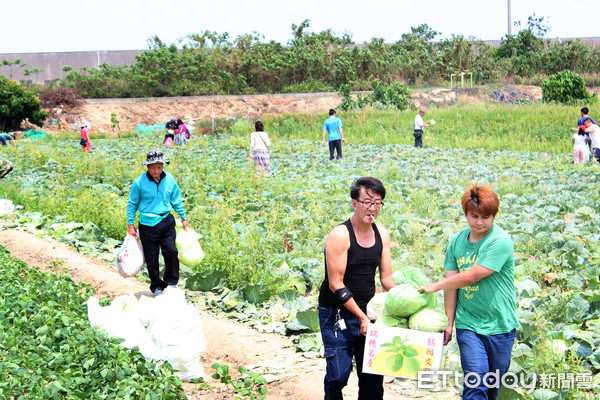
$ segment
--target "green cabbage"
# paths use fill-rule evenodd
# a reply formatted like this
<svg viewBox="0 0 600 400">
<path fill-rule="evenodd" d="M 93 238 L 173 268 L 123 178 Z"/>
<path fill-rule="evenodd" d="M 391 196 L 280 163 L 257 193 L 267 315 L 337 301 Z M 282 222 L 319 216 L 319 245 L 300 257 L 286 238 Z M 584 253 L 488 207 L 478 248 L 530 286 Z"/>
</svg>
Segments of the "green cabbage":
<svg viewBox="0 0 600 400">
<path fill-rule="evenodd" d="M 417 287 L 428 283 L 427 277 L 418 269 L 414 267 L 407 266 L 393 273 L 392 277 L 394 281 L 398 284 L 409 284 Z"/>
<path fill-rule="evenodd" d="M 377 320 L 383 314 L 385 305 L 385 300 L 387 296 L 387 292 L 380 292 L 373 297 L 369 302 L 366 307 L 367 315 L 370 320 Z"/>
<path fill-rule="evenodd" d="M 411 316 L 410 317 L 408 323 L 410 329 L 412 329 L 429 332 L 443 332 L 448 326 L 449 322 L 445 312 L 439 309 L 430 307 L 425 307 Z"/>
<path fill-rule="evenodd" d="M 393 287 L 388 293 L 385 303 L 385 311 L 389 314 L 398 317 L 408 317 L 420 310 L 421 308 L 435 304 L 435 296 L 431 293 L 419 293 L 416 287 L 409 284 L 400 284 Z"/>
<path fill-rule="evenodd" d="M 397 317 L 387 314 L 383 314 L 380 318 L 382 323 L 387 326 L 394 327 L 404 328 L 408 328 L 408 322 L 406 318 Z"/>
</svg>

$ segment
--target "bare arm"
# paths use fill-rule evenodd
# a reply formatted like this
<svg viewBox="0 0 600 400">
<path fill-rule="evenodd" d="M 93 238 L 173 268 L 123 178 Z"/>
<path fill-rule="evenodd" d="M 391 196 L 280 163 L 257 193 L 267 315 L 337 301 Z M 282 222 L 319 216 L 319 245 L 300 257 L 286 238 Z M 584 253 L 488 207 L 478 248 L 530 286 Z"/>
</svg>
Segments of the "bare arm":
<svg viewBox="0 0 600 400">
<path fill-rule="evenodd" d="M 323 132 L 323 137 L 322 144 L 325 145 L 326 141 L 327 130 L 324 129 Z"/>
<path fill-rule="evenodd" d="M 341 137 L 342 142 L 345 142 L 345 137 L 344 139 L 343 131 L 342 127 L 339 127 L 339 130 Z"/>
<path fill-rule="evenodd" d="M 447 316 L 449 322 L 448 326 L 445 330 L 444 335 L 444 345 L 447 345 L 452 339 L 452 334 L 454 323 L 457 304 L 458 294 L 458 289 L 445 289 L 444 294 L 445 312 Z M 449 278 L 459 273 L 457 270 L 450 271 L 446 271 L 446 278 Z"/>
<path fill-rule="evenodd" d="M 396 284 L 392 277 L 391 256 L 391 250 L 390 252 L 391 245 L 390 236 L 388 230 L 382 226 L 378 226 L 379 231 L 382 239 L 383 246 L 381 260 L 379 268 L 380 280 L 382 285 L 387 292 L 393 287 L 397 285 Z"/>
<path fill-rule="evenodd" d="M 347 252 L 350 247 L 350 242 L 348 230 L 345 226 L 341 225 L 333 229 L 327 239 L 325 246 L 327 269 L 330 290 L 335 293 L 335 291 L 345 287 L 343 280 L 345 274 L 347 259 Z M 357 304 L 353 297 L 344 304 L 344 307 L 354 314 L 361 322 L 361 326 L 360 330 L 363 335 L 366 335 L 369 320 Z"/>
<path fill-rule="evenodd" d="M 440 290 L 457 289 L 468 286 L 494 273 L 494 271 L 492 270 L 477 264 L 473 264 L 472 267 L 464 271 L 456 273 L 440 281 L 426 284 L 419 287 L 419 290 L 422 290 L 428 293 L 436 292 Z"/>
</svg>

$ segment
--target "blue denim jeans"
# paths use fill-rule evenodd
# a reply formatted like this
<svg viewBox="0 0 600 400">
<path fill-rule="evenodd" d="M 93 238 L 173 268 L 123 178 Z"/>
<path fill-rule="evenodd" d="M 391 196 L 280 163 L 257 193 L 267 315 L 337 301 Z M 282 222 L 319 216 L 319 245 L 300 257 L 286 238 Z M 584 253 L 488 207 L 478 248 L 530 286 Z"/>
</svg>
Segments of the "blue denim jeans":
<svg viewBox="0 0 600 400">
<path fill-rule="evenodd" d="M 467 329 L 456 329 L 456 335 L 459 348 L 464 376 L 463 389 L 463 400 L 496 400 L 499 392 L 500 383 L 493 378 L 494 375 L 500 379 L 508 370 L 510 363 L 512 349 L 515 337 L 515 329 L 505 334 L 491 335 L 481 335 Z M 494 374 L 488 376 L 484 383 L 484 375 L 490 372 Z"/>
<path fill-rule="evenodd" d="M 324 346 L 324 354 L 326 361 L 326 373 L 324 381 L 325 400 L 342 400 L 342 390 L 347 384 L 352 368 L 352 360 L 354 356 L 356 362 L 359 388 L 358 400 L 383 400 L 383 376 L 362 373 L 362 369 L 365 341 L 365 336 L 360 333 L 360 320 L 353 314 L 345 308 L 339 310 L 340 317 L 344 320 L 347 328 L 343 330 L 336 330 L 335 326 L 338 309 L 331 307 L 323 307 L 319 306 L 319 313 L 321 333 Z"/>
</svg>

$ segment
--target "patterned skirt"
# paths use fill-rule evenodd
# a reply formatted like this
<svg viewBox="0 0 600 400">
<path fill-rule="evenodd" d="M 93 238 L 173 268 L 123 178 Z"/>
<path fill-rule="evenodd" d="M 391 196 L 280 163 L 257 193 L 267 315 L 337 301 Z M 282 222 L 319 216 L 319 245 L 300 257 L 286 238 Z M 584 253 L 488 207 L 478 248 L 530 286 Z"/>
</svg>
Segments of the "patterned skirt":
<svg viewBox="0 0 600 400">
<path fill-rule="evenodd" d="M 270 158 L 268 150 L 262 149 L 255 149 L 253 153 L 254 161 L 257 173 L 259 175 L 263 174 L 266 176 L 271 176 L 271 169 Z"/>
</svg>

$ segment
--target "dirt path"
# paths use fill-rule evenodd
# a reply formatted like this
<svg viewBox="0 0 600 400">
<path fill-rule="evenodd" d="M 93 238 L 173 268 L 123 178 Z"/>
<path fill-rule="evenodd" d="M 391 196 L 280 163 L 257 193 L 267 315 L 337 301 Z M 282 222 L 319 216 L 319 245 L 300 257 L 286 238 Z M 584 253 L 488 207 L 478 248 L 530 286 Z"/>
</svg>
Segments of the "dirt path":
<svg viewBox="0 0 600 400">
<path fill-rule="evenodd" d="M 63 109 L 63 118 L 66 122 L 78 124 L 81 119 L 87 119 L 92 125 L 91 134 L 105 133 L 109 135 L 116 134 L 120 130 L 128 132 L 134 130 L 137 124 L 152 125 L 156 123 L 164 123 L 172 118 L 181 118 L 185 121 L 194 120 L 212 121 L 213 116 L 216 120 L 234 117 L 242 117 L 254 119 L 270 115 L 304 113 L 322 113 L 325 118 L 329 109 L 338 107 L 342 99 L 337 93 L 306 93 L 302 94 L 287 94 L 183 97 L 135 99 L 89 99 L 79 107 Z M 469 102 L 493 101 L 492 89 L 480 88 L 432 88 L 414 90 L 412 97 L 415 107 L 426 107 L 432 104 L 438 105 Z M 511 85 L 499 90 L 505 99 L 527 98 L 528 100 L 541 98 L 541 88 L 535 86 Z M 43 130 L 56 134 L 62 129 L 69 129 L 66 123 L 61 126 L 53 126 L 49 120 Z M 119 122 L 118 128 L 112 128 L 111 114 L 115 114 Z M 209 133 L 208 127 L 203 133 Z"/>
<path fill-rule="evenodd" d="M 324 373 L 324 361 L 320 359 L 305 359 L 300 353 L 296 353 L 292 341 L 288 338 L 273 334 L 260 333 L 249 327 L 211 314 L 206 311 L 201 311 L 208 347 L 201 360 L 208 377 L 214 372 L 209 366 L 216 362 L 228 364 L 234 368 L 256 364 L 262 365 L 259 373 L 270 381 L 268 388 L 268 399 L 277 400 L 315 400 L 323 397 L 322 388 Z M 133 278 L 125 279 L 106 263 L 83 255 L 65 245 L 24 232 L 13 230 L 0 230 L 0 243 L 10 251 L 11 255 L 23 261 L 28 265 L 42 268 L 55 264 L 69 271 L 74 280 L 87 282 L 97 290 L 97 297 L 106 298 L 129 294 L 151 295 L 146 284 L 137 281 Z M 185 389 L 188 399 L 224 400 L 235 398 L 224 387 L 211 380 L 215 389 L 199 391 L 196 384 L 185 384 Z M 385 398 L 389 400 L 415 398 L 403 396 L 397 390 L 402 389 L 406 395 L 406 388 L 386 384 L 386 393 Z M 345 391 L 344 398 L 356 398 L 357 389 L 355 373 L 352 376 L 351 381 Z M 420 393 L 419 398 L 438 398 L 438 396 L 424 396 Z"/>
</svg>

